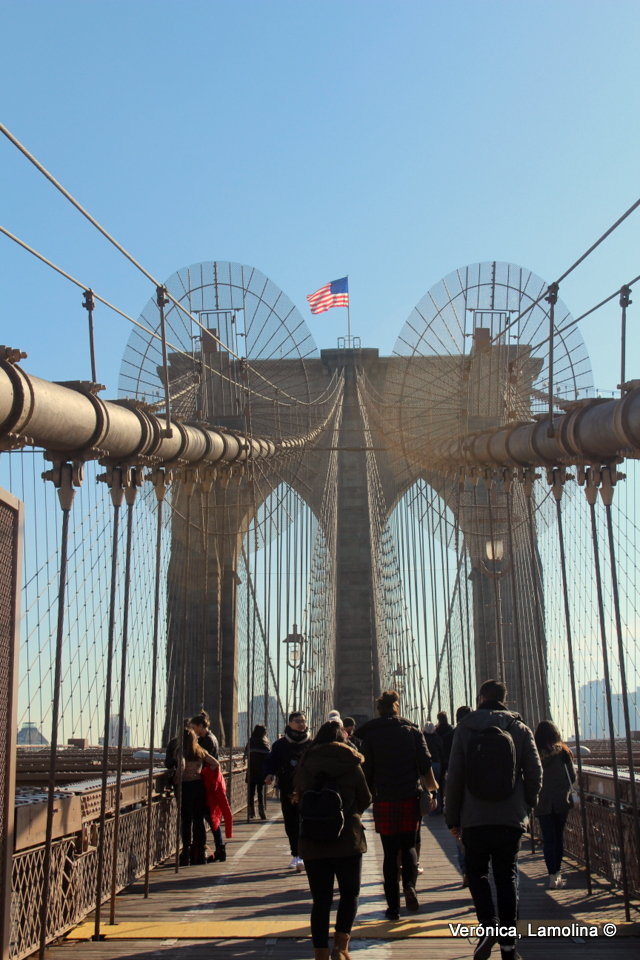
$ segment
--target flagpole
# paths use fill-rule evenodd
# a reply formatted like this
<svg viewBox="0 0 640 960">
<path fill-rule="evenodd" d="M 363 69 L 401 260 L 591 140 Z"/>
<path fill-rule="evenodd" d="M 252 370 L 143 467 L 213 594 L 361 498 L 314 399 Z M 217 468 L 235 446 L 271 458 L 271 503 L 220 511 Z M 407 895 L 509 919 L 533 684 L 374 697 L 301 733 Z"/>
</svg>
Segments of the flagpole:
<svg viewBox="0 0 640 960">
<path fill-rule="evenodd" d="M 350 348 L 351 346 L 351 341 L 350 310 L 350 300 L 349 289 L 347 289 L 348 296 L 347 308 L 348 312 L 348 342 Z M 348 288 L 349 284 L 347 282 L 347 288 Z M 347 274 L 347 281 L 349 278 Z"/>
</svg>

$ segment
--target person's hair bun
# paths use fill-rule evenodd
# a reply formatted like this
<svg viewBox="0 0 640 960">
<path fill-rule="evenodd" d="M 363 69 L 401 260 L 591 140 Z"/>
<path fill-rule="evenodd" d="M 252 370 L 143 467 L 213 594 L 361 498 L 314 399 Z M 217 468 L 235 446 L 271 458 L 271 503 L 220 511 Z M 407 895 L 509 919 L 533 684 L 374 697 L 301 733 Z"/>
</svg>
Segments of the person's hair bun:
<svg viewBox="0 0 640 960">
<path fill-rule="evenodd" d="M 383 691 L 377 701 L 377 705 L 379 713 L 389 715 L 397 712 L 400 699 L 399 694 L 394 690 L 389 691 Z"/>
</svg>

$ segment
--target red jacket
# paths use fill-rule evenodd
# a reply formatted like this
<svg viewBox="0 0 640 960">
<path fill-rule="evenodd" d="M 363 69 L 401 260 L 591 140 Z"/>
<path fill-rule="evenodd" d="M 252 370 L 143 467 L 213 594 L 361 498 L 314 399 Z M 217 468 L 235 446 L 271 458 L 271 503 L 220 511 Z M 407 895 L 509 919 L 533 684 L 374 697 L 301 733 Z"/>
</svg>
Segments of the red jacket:
<svg viewBox="0 0 640 960">
<path fill-rule="evenodd" d="M 225 823 L 225 838 L 229 840 L 232 836 L 233 817 L 231 809 L 227 800 L 225 781 L 220 768 L 216 770 L 205 764 L 201 772 L 201 776 L 205 785 L 206 795 L 212 823 L 214 829 L 218 828 L 222 818 Z"/>
</svg>

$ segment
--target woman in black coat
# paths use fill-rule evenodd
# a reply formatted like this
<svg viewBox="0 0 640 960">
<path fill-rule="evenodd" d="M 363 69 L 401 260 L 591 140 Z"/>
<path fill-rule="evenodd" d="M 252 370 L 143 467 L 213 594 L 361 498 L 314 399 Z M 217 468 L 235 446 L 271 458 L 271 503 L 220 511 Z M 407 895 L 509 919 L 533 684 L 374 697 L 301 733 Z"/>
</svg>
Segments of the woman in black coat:
<svg viewBox="0 0 640 960">
<path fill-rule="evenodd" d="M 306 870 L 313 901 L 311 916 L 311 929 L 315 960 L 350 960 L 348 948 L 352 926 L 356 916 L 361 882 L 362 855 L 368 849 L 360 814 L 370 805 L 371 797 L 362 768 L 362 756 L 347 744 L 345 731 L 339 721 L 331 721 L 324 724 L 301 758 L 295 774 L 295 796 L 300 804 L 306 791 L 317 791 L 327 779 L 340 794 L 343 810 L 344 824 L 338 838 L 321 840 L 305 838 L 303 816 L 299 848 Z M 337 912 L 333 950 L 330 955 L 328 945 L 331 907 L 336 880 L 341 894 Z"/>
<path fill-rule="evenodd" d="M 266 820 L 264 788 L 264 762 L 271 749 L 270 743 L 266 734 L 266 727 L 261 724 L 256 724 L 245 749 L 244 759 L 248 761 L 246 780 L 248 787 L 248 813 L 250 818 L 255 817 L 255 793 L 257 790 L 258 800 L 259 819 Z"/>
<path fill-rule="evenodd" d="M 560 870 L 564 852 L 563 835 L 569 811 L 573 805 L 571 796 L 576 777 L 572 754 L 568 746 L 562 742 L 560 731 L 551 721 L 540 721 L 535 732 L 535 740 L 542 764 L 543 774 L 542 788 L 534 814 L 538 817 L 543 840 L 543 852 L 548 872 L 548 889 L 556 889 L 563 886 Z"/>
</svg>

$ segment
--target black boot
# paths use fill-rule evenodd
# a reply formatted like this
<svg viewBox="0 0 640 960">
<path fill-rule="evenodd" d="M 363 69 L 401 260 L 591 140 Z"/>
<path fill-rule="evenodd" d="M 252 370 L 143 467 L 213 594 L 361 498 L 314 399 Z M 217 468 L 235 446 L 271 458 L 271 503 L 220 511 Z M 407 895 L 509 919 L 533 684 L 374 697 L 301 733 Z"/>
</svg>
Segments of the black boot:
<svg viewBox="0 0 640 960">
<path fill-rule="evenodd" d="M 180 866 L 185 866 L 190 865 L 190 855 L 187 849 L 183 848 L 180 854 L 179 861 Z"/>
<path fill-rule="evenodd" d="M 226 846 L 223 844 L 216 848 L 215 860 L 219 862 L 226 862 Z"/>
</svg>

